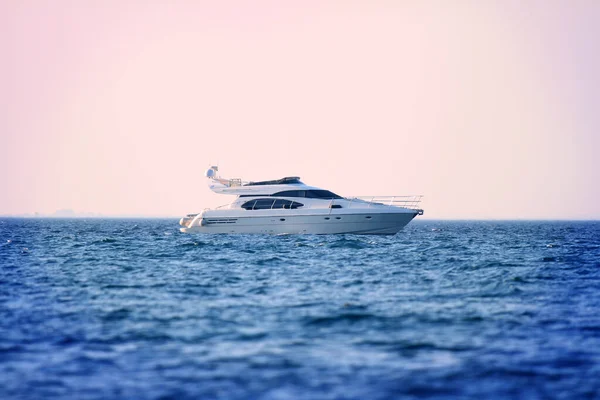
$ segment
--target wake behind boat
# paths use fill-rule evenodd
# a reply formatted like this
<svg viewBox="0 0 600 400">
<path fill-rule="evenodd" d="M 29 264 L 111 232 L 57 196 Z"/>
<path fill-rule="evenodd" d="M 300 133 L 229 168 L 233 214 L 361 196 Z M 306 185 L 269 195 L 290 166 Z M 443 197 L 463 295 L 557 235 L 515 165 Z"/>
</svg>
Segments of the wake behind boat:
<svg viewBox="0 0 600 400">
<path fill-rule="evenodd" d="M 419 207 L 422 196 L 349 197 L 345 198 L 330 191 L 304 184 L 299 177 L 287 177 L 277 180 L 254 182 L 245 182 L 239 179 L 225 179 L 218 176 L 218 167 L 213 166 L 206 171 L 209 187 L 214 193 L 233 195 L 237 196 L 233 202 L 213 209 L 207 209 L 197 214 L 189 214 L 180 220 L 181 232 L 215 233 L 268 234 L 381 234 L 394 235 L 415 217 L 424 213 Z"/>
</svg>

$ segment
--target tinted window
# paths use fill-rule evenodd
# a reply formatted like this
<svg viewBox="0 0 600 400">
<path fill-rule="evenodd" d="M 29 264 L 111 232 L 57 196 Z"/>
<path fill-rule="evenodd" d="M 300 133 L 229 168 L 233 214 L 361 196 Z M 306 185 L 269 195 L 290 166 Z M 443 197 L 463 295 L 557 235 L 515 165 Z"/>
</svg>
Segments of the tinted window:
<svg viewBox="0 0 600 400">
<path fill-rule="evenodd" d="M 297 202 L 291 202 L 291 204 L 289 208 L 294 209 L 296 209 L 304 206 L 304 204 Z"/>
<path fill-rule="evenodd" d="M 256 200 L 252 200 L 242 204 L 241 208 L 242 207 L 244 209 L 249 210 L 253 209 L 256 202 Z"/>
<path fill-rule="evenodd" d="M 270 209 L 273 207 L 274 203 L 277 200 L 273 199 L 257 199 L 255 204 L 254 207 L 255 210 L 259 210 Z"/>
<path fill-rule="evenodd" d="M 250 210 L 278 209 L 296 209 L 303 206 L 303 204 L 298 202 L 288 200 L 280 199 L 262 198 L 262 199 L 251 200 L 245 203 L 241 206 L 243 209 Z"/>
<path fill-rule="evenodd" d="M 277 199 L 274 204 L 273 208 L 278 209 L 287 208 L 291 208 L 291 205 L 293 202 L 289 200 Z"/>
<path fill-rule="evenodd" d="M 275 200 L 273 199 L 257 199 L 246 202 L 241 207 L 247 210 L 249 210 L 270 209 L 272 206 Z"/>
<path fill-rule="evenodd" d="M 310 190 L 306 191 L 306 198 L 328 199 L 342 199 L 342 197 L 337 195 L 334 193 L 327 190 Z"/>
<path fill-rule="evenodd" d="M 288 190 L 288 191 L 284 191 L 273 194 L 273 196 L 290 197 L 305 197 L 306 190 Z"/>
<path fill-rule="evenodd" d="M 278 209 L 294 209 L 304 206 L 301 203 L 288 200 L 281 199 L 277 199 L 273 207 L 273 208 Z"/>
</svg>

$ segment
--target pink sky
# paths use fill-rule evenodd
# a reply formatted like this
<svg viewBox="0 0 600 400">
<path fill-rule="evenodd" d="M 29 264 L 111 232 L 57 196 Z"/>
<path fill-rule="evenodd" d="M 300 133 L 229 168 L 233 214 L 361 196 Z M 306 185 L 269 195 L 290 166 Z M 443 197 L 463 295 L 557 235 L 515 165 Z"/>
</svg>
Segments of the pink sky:
<svg viewBox="0 0 600 400">
<path fill-rule="evenodd" d="M 0 214 L 50 213 L 63 208 L 114 215 L 134 214 L 176 216 L 227 202 L 230 198 L 210 193 L 202 173 L 210 163 L 219 163 L 223 176 L 259 180 L 299 174 L 306 183 L 324 187 L 343 195 L 379 195 L 422 194 L 427 218 L 600 218 L 600 111 L 600 2 L 593 0 L 551 1 L 269 1 L 265 2 L 171 1 L 0 1 L 0 135 Z"/>
</svg>

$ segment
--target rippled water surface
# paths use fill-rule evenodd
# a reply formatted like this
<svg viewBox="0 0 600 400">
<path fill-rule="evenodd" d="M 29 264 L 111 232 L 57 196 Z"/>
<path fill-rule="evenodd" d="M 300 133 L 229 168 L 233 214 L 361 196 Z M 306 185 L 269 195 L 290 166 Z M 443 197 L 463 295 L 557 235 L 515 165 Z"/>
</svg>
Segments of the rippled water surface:
<svg viewBox="0 0 600 400">
<path fill-rule="evenodd" d="M 358 236 L 276 236 L 192 235 L 179 233 L 176 220 L 82 220 L 0 219 L 0 398 L 66 398 L 89 399 L 127 398 L 268 399 L 516 398 L 600 398 L 600 222 L 464 222 L 414 221 L 394 237 Z"/>
</svg>

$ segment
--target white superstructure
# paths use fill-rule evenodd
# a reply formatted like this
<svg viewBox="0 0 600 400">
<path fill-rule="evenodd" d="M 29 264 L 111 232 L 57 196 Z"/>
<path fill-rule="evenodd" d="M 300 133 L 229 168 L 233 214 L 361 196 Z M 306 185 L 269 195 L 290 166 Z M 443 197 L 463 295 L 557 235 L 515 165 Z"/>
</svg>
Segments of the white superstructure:
<svg viewBox="0 0 600 400">
<path fill-rule="evenodd" d="M 224 179 L 218 176 L 218 167 L 212 167 L 206 171 L 210 189 L 217 193 L 237 196 L 233 202 L 198 214 L 190 214 L 180 220 L 181 232 L 216 233 L 275 234 L 395 234 L 416 216 L 423 214 L 423 210 L 418 208 L 422 196 L 352 197 L 345 198 L 323 189 L 306 185 L 297 177 L 288 177 L 277 180 L 257 182 L 245 182 L 238 179 Z"/>
</svg>

